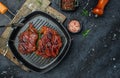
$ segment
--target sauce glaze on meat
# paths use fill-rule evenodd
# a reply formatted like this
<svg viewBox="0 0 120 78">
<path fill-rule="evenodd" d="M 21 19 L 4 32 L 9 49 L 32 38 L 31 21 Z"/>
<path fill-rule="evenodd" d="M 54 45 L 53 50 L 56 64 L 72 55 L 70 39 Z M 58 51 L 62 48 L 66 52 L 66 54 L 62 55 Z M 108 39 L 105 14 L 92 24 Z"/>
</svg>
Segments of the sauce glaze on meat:
<svg viewBox="0 0 120 78">
<path fill-rule="evenodd" d="M 38 47 L 36 53 L 37 54 L 42 56 L 46 58 L 51 57 L 56 57 L 57 56 L 62 45 L 62 42 L 60 37 L 56 31 L 46 26 L 43 26 L 40 31 L 41 34 L 43 34 L 41 39 L 39 40 L 38 41 Z"/>
<path fill-rule="evenodd" d="M 19 39 L 18 50 L 23 54 L 28 54 L 34 52 L 38 55 L 39 55 L 45 58 L 54 57 L 56 57 L 59 53 L 60 48 L 62 47 L 62 41 L 60 36 L 57 32 L 57 31 L 46 26 L 41 26 L 43 27 L 39 30 L 41 31 L 38 31 L 34 28 L 32 24 L 30 22 L 28 29 L 23 32 L 19 35 Z M 40 39 L 39 36 L 41 33 L 42 37 Z"/>
<path fill-rule="evenodd" d="M 19 35 L 19 39 L 18 50 L 23 54 L 27 54 L 31 53 L 36 50 L 37 46 L 36 48 L 36 43 L 38 38 L 38 34 L 36 29 L 33 27 L 32 23 L 30 23 L 28 29 L 23 32 Z"/>
</svg>

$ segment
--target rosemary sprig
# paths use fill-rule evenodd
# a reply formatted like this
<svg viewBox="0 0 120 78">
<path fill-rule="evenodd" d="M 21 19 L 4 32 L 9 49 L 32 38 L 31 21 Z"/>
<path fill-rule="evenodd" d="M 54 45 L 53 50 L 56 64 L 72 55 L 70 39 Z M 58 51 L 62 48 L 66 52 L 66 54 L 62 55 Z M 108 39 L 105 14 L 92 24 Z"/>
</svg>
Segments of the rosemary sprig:
<svg viewBox="0 0 120 78">
<path fill-rule="evenodd" d="M 84 31 L 83 31 L 82 35 L 84 36 L 82 37 L 86 37 L 90 31 L 92 29 L 88 29 Z"/>
<path fill-rule="evenodd" d="M 89 14 L 88 10 L 84 9 L 83 8 L 81 15 L 84 16 L 89 16 Z"/>
<path fill-rule="evenodd" d="M 36 44 L 38 47 L 38 42 L 42 37 L 42 33 L 41 35 L 40 31 L 38 31 L 38 39 Z"/>
<path fill-rule="evenodd" d="M 39 31 L 38 35 L 38 39 L 39 39 L 43 36 L 42 35 Z"/>
</svg>

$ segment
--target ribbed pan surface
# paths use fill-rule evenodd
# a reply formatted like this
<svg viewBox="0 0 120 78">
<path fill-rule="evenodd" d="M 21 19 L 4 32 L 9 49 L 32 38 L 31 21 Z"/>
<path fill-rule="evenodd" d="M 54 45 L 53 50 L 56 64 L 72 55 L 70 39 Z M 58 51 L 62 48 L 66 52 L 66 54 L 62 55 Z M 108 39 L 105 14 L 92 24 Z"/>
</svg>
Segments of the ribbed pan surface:
<svg viewBox="0 0 120 78">
<path fill-rule="evenodd" d="M 37 71 L 45 70 L 49 69 L 48 70 L 52 68 L 57 65 L 66 53 L 69 48 L 71 41 L 70 37 L 68 33 L 62 25 L 55 20 L 55 19 L 48 15 L 42 12 L 38 12 L 40 11 L 36 12 L 35 12 L 27 16 L 22 22 L 26 24 L 24 26 L 20 28 L 21 27 L 16 27 L 18 28 L 14 29 L 10 37 L 9 44 L 9 46 L 12 51 L 17 58 L 30 68 Z M 31 23 L 32 23 L 37 30 L 38 30 L 43 26 L 47 26 L 57 31 L 60 36 L 61 36 L 62 42 L 63 44 L 57 57 L 55 58 L 42 58 L 42 57 L 35 54 L 34 52 L 31 54 L 24 55 L 19 52 L 18 49 L 18 36 L 28 28 L 30 22 Z M 14 42 L 10 41 L 12 40 L 10 39 L 15 40 Z M 16 50 L 13 50 L 14 49 Z"/>
</svg>

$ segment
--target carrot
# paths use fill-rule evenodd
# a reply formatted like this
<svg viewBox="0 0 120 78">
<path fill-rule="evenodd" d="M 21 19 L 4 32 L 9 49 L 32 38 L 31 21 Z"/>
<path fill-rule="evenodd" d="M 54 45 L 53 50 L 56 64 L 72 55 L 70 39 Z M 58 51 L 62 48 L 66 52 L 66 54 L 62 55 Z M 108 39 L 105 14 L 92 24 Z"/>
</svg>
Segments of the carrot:
<svg viewBox="0 0 120 78">
<path fill-rule="evenodd" d="M 5 5 L 0 2 L 0 14 L 5 14 L 5 13 L 8 9 Z"/>
<path fill-rule="evenodd" d="M 103 15 L 105 6 L 106 6 L 109 1 L 110 0 L 98 0 L 98 4 L 97 5 L 92 11 L 93 13 L 99 16 Z"/>
</svg>

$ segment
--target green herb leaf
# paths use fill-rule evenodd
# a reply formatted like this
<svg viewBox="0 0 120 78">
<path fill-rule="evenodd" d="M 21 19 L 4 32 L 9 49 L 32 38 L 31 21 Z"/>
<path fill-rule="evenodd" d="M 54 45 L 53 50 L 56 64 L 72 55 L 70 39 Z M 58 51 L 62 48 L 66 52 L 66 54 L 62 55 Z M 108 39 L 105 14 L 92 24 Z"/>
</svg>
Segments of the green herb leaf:
<svg viewBox="0 0 120 78">
<path fill-rule="evenodd" d="M 42 35 L 39 31 L 38 35 L 38 39 L 39 39 L 43 36 Z"/>
<path fill-rule="evenodd" d="M 84 16 L 88 16 L 89 14 L 88 10 L 84 9 L 83 8 L 81 15 Z"/>
<path fill-rule="evenodd" d="M 84 36 L 82 37 L 86 37 L 90 31 L 90 29 L 86 29 L 88 30 L 83 31 L 82 35 Z"/>
<path fill-rule="evenodd" d="M 42 4 L 43 3 L 39 0 L 35 0 L 39 3 L 40 7 Z"/>
<path fill-rule="evenodd" d="M 42 34 L 38 31 L 38 39 L 36 44 L 38 47 L 38 41 L 42 38 Z"/>
</svg>

